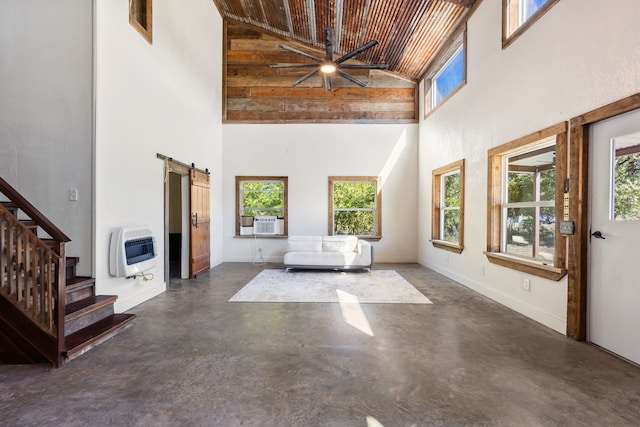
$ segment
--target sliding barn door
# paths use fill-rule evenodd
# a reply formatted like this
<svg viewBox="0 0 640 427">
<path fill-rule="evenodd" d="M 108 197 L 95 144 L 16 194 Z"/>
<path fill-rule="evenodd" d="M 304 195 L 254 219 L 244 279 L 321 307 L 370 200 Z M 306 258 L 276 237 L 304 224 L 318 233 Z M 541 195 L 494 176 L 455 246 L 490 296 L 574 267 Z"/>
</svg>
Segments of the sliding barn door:
<svg viewBox="0 0 640 427">
<path fill-rule="evenodd" d="M 193 278 L 202 273 L 210 270 L 210 176 L 202 172 L 190 170 L 190 212 L 191 216 L 190 239 L 190 278 Z"/>
</svg>

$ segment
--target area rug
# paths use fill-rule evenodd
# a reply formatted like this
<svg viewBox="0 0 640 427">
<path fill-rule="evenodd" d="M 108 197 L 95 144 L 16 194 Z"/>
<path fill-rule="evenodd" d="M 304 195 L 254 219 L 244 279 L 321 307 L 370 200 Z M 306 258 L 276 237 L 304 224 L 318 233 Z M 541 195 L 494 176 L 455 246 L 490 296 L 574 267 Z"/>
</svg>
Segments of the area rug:
<svg viewBox="0 0 640 427">
<path fill-rule="evenodd" d="M 229 302 L 299 302 L 326 303 L 341 302 L 341 295 L 348 294 L 356 298 L 359 303 L 393 303 L 416 304 L 431 304 L 430 300 L 421 293 L 394 270 L 374 270 L 370 272 L 306 271 L 294 271 L 287 273 L 283 270 L 268 269 L 261 272 L 231 298 Z"/>
</svg>

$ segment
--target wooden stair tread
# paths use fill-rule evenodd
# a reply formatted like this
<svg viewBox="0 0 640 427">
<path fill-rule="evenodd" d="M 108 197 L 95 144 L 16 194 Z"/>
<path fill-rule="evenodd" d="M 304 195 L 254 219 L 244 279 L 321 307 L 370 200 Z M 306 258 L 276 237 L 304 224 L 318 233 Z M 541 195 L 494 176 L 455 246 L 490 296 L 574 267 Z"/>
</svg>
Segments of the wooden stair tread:
<svg viewBox="0 0 640 427">
<path fill-rule="evenodd" d="M 112 304 L 117 300 L 117 296 L 107 295 L 100 295 L 96 296 L 92 296 L 75 302 L 69 303 L 65 305 L 65 322 L 72 320 L 92 311 L 97 310 L 105 306 Z"/>
<path fill-rule="evenodd" d="M 65 348 L 64 353 L 67 358 L 80 354 L 95 345 L 109 338 L 122 329 L 130 325 L 135 318 L 135 314 L 114 314 L 70 335 L 65 338 Z"/>
<path fill-rule="evenodd" d="M 95 283 L 95 278 L 87 276 L 74 276 L 76 277 L 66 278 L 66 285 L 67 291 L 89 285 Z"/>
</svg>

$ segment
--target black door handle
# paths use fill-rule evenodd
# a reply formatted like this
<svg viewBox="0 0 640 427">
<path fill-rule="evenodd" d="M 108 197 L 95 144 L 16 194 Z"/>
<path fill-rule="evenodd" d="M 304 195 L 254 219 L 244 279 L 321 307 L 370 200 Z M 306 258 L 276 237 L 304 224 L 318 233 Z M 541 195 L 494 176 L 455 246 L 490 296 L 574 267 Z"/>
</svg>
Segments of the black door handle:
<svg viewBox="0 0 640 427">
<path fill-rule="evenodd" d="M 602 234 L 600 231 L 596 231 L 592 233 L 591 232 L 591 237 L 592 236 L 599 239 L 606 239 Z"/>
</svg>

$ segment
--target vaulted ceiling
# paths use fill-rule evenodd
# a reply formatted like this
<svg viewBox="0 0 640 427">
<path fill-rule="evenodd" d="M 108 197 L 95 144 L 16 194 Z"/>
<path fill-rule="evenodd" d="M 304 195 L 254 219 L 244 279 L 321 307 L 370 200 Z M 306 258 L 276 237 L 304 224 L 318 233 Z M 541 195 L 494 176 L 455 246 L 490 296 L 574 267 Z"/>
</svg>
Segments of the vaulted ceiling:
<svg viewBox="0 0 640 427">
<path fill-rule="evenodd" d="M 355 59 L 368 64 L 388 64 L 389 70 L 415 81 L 420 79 L 450 34 L 463 20 L 477 0 L 213 0 L 225 20 L 248 24 L 262 30 L 311 47 L 324 49 L 324 30 L 328 23 L 335 30 L 334 51 L 337 56 L 351 51 L 373 39 L 379 40 L 378 45 L 358 55 Z M 331 7 L 328 21 L 327 1 Z"/>
</svg>

